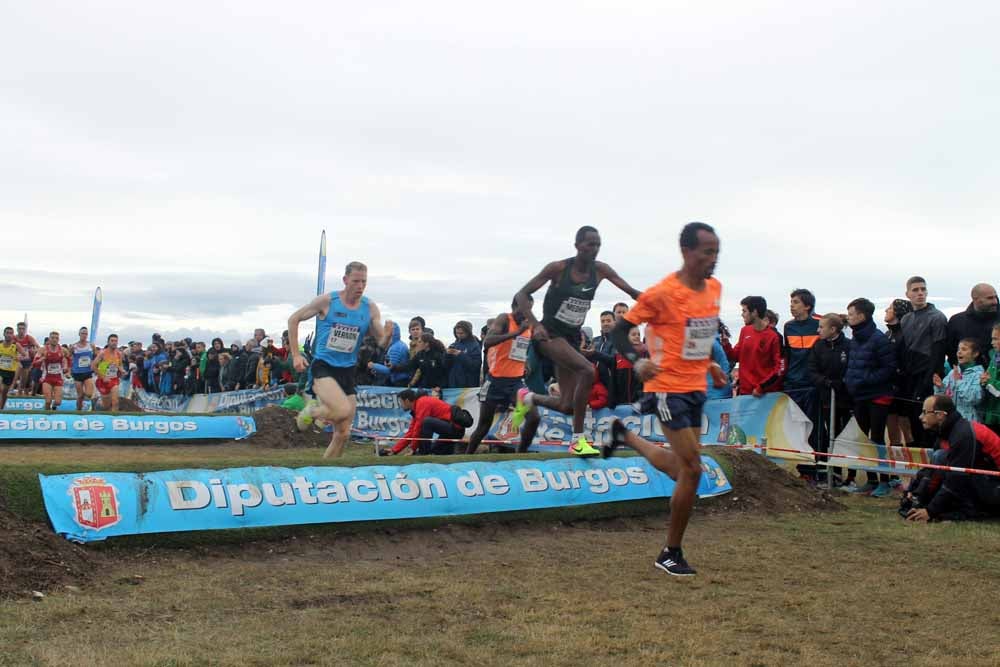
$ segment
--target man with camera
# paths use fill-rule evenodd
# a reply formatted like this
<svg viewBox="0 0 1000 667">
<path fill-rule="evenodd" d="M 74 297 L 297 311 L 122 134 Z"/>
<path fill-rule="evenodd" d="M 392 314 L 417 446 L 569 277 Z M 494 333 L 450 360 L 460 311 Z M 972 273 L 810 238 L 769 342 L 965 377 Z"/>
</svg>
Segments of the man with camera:
<svg viewBox="0 0 1000 667">
<path fill-rule="evenodd" d="M 960 472 L 923 469 L 914 479 L 904 497 L 900 510 L 907 520 L 921 522 L 936 520 L 967 520 L 1000 513 L 1000 481 L 993 476 Z M 921 415 L 922 426 L 937 436 L 932 463 L 952 467 L 985 470 L 997 470 L 1000 457 L 1000 439 L 987 428 L 971 423 L 960 415 L 953 400 L 944 394 L 925 398 Z"/>
</svg>

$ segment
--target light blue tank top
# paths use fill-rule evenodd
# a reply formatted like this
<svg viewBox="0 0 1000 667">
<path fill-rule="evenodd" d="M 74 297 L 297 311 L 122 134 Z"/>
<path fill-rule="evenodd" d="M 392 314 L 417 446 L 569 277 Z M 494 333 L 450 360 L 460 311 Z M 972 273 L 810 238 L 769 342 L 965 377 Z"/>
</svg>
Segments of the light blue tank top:
<svg viewBox="0 0 1000 667">
<path fill-rule="evenodd" d="M 81 349 L 74 346 L 72 349 L 72 367 L 71 372 L 79 374 L 91 372 L 91 367 L 94 355 L 91 346 Z"/>
<path fill-rule="evenodd" d="M 325 318 L 318 320 L 315 358 L 323 361 L 331 366 L 339 368 L 352 368 L 357 364 L 358 352 L 370 325 L 370 311 L 368 298 L 363 296 L 357 308 L 351 310 L 344 305 L 337 292 L 333 292 L 329 309 Z"/>
</svg>

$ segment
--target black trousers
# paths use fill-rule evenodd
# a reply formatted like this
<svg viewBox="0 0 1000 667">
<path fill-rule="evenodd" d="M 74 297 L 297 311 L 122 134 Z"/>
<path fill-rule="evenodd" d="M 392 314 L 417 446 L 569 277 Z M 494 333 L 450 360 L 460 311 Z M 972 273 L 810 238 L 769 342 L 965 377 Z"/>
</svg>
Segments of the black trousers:
<svg viewBox="0 0 1000 667">
<path fill-rule="evenodd" d="M 876 445 L 886 445 L 885 434 L 889 405 L 879 405 L 870 400 L 854 401 L 854 414 L 860 428 Z M 878 480 L 882 482 L 889 482 L 889 474 L 878 474 Z M 875 475 L 866 473 L 869 482 L 875 482 Z"/>
<path fill-rule="evenodd" d="M 460 439 L 464 436 L 464 428 L 455 425 L 450 422 L 435 418 L 428 417 L 422 422 L 419 434 L 418 455 L 450 455 L 455 453 L 455 442 L 439 442 L 431 439 L 435 436 L 452 441 Z"/>
</svg>

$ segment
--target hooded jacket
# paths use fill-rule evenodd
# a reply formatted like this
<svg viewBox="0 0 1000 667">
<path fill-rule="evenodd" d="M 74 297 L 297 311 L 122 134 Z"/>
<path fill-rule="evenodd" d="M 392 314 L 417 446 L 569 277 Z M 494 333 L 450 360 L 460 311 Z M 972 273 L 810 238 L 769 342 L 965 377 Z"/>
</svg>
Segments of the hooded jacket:
<svg viewBox="0 0 1000 667">
<path fill-rule="evenodd" d="M 942 387 L 935 387 L 935 395 L 943 394 L 952 398 L 960 415 L 970 421 L 980 421 L 979 407 L 983 398 L 983 388 L 980 383 L 980 378 L 984 370 L 980 364 L 968 364 L 961 368 L 961 377 L 956 379 L 953 371 L 949 371 L 942 379 Z"/>
<path fill-rule="evenodd" d="M 974 306 L 971 302 L 965 311 L 952 316 L 947 324 L 947 339 L 946 348 L 948 361 L 953 367 L 957 366 L 957 350 L 959 342 L 963 339 L 968 338 L 975 339 L 979 344 L 980 353 L 977 361 L 985 366 L 988 362 L 988 354 L 991 348 L 991 335 L 993 326 L 1000 322 L 1000 312 L 995 311 L 982 313 L 975 310 Z"/>
<path fill-rule="evenodd" d="M 1000 425 L 1000 361 L 998 352 L 994 350 L 990 350 L 988 371 L 989 375 L 989 379 L 987 383 L 983 388 L 983 402 L 982 406 L 983 418 L 983 423 L 993 426 Z"/>
<path fill-rule="evenodd" d="M 893 348 L 886 336 L 877 329 L 873 321 L 867 320 L 858 327 L 852 327 L 853 337 L 850 344 L 847 367 L 844 377 L 844 382 L 853 399 L 858 402 L 892 395 L 892 380 L 896 371 L 896 360 Z"/>
<path fill-rule="evenodd" d="M 458 388 L 478 387 L 480 383 L 480 374 L 482 363 L 482 352 L 480 342 L 471 335 L 461 341 L 457 339 L 448 347 L 461 351 L 458 355 L 446 354 L 444 358 L 444 363 L 448 373 L 448 378 L 447 382 L 449 387 Z"/>
<path fill-rule="evenodd" d="M 391 338 L 391 342 L 385 356 L 388 363 L 391 367 L 381 364 L 373 364 L 373 370 L 376 375 L 387 378 L 392 386 L 406 386 L 410 376 L 404 368 L 410 358 L 409 346 L 401 340 L 401 331 L 399 325 L 394 322 Z"/>
</svg>

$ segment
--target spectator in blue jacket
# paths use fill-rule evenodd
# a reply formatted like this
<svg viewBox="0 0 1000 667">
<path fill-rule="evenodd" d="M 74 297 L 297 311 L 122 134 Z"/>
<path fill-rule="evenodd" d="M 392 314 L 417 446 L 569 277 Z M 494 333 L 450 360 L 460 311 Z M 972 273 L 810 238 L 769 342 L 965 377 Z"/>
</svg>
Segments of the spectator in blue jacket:
<svg viewBox="0 0 1000 667">
<path fill-rule="evenodd" d="M 848 306 L 848 322 L 853 332 L 844 379 L 845 384 L 854 401 L 854 413 L 859 427 L 877 447 L 879 458 L 885 458 L 885 433 L 888 411 L 893 399 L 893 382 L 896 372 L 896 356 L 893 346 L 885 335 L 876 328 L 873 318 L 875 307 L 871 301 L 862 298 L 853 300 Z M 867 484 L 860 488 L 855 487 L 850 477 L 846 486 L 848 491 L 867 493 L 875 497 L 882 497 L 891 494 L 888 475 L 880 475 L 876 486 L 870 476 Z"/>
<path fill-rule="evenodd" d="M 406 387 L 410 379 L 410 373 L 404 369 L 410 357 L 409 345 L 401 340 L 401 333 L 399 325 L 387 319 L 384 331 L 390 332 L 390 341 L 385 354 L 386 364 L 370 363 L 369 367 L 378 377 L 387 379 L 390 385 L 396 387 Z"/>
<path fill-rule="evenodd" d="M 726 383 L 721 387 L 715 385 L 711 371 L 707 375 L 707 400 L 731 398 L 733 395 L 732 385 L 730 377 L 730 364 L 724 349 L 722 346 L 719 333 L 716 335 L 712 350 L 712 360 L 719 365 L 726 377 Z"/>
<path fill-rule="evenodd" d="M 448 372 L 448 386 L 456 388 L 478 387 L 480 383 L 480 373 L 482 365 L 482 356 L 481 343 L 474 337 L 471 323 L 464 321 L 458 321 L 454 329 L 455 341 L 446 349 L 445 366 Z"/>
</svg>

